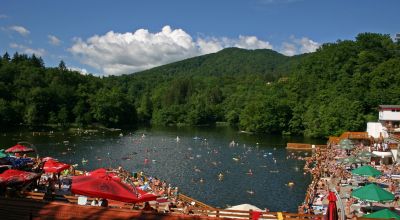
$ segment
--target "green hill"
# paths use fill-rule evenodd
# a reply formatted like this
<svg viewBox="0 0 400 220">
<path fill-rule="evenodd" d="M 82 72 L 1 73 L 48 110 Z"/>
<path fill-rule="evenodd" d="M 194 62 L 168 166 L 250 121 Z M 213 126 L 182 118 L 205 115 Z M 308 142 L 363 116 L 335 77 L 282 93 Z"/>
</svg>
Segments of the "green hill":
<svg viewBox="0 0 400 220">
<path fill-rule="evenodd" d="M 17 124 L 31 125 L 56 124 L 68 127 L 72 122 L 82 126 L 98 123 L 111 127 L 132 126 L 141 123 L 168 125 L 184 124 L 189 125 L 213 124 L 219 121 L 226 122 L 243 130 L 265 133 L 303 134 L 308 136 L 321 137 L 337 134 L 347 130 L 354 131 L 365 129 L 366 121 L 377 120 L 377 105 L 382 104 L 400 104 L 400 45 L 387 35 L 368 33 L 358 34 L 355 41 L 340 41 L 323 45 L 316 52 L 292 57 L 288 57 L 271 50 L 247 50 L 235 48 L 228 48 L 216 53 L 192 58 L 169 64 L 132 74 L 100 78 L 89 75 L 85 76 L 66 69 L 62 62 L 58 68 L 45 68 L 41 58 L 18 54 L 14 54 L 12 58 L 7 54 L 0 58 L 0 126 L 4 129 Z"/>
<path fill-rule="evenodd" d="M 277 52 L 268 49 L 248 50 L 236 48 L 227 48 L 215 53 L 196 57 L 161 66 L 135 74 L 135 75 L 148 74 L 166 74 L 172 76 L 184 74 L 187 75 L 194 75 L 215 76 L 239 74 L 264 74 L 272 78 L 288 72 L 289 68 L 288 61 L 294 58 L 285 56 Z"/>
</svg>

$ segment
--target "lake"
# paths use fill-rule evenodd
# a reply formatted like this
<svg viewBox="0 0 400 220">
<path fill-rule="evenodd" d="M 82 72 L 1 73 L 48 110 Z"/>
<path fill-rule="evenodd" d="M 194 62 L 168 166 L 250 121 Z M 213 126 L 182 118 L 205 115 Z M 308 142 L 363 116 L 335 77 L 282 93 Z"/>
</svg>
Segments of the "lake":
<svg viewBox="0 0 400 220">
<path fill-rule="evenodd" d="M 303 142 L 321 144 L 325 140 L 308 140 L 301 137 L 283 137 L 279 135 L 258 135 L 242 133 L 227 127 L 211 127 L 181 128 L 169 127 L 167 128 L 144 128 L 132 131 L 73 133 L 74 132 L 61 132 L 34 134 L 30 132 L 19 132 L 1 133 L 0 140 L 0 148 L 8 148 L 20 141 L 26 141 L 32 143 L 37 149 L 40 156 L 49 156 L 57 158 L 61 161 L 78 165 L 77 169 L 90 170 L 101 167 L 112 167 L 116 168 L 120 165 L 127 170 L 134 172 L 142 171 L 148 175 L 157 177 L 179 187 L 180 192 L 212 206 L 222 208 L 245 203 L 249 203 L 262 208 L 267 208 L 273 211 L 282 211 L 297 212 L 297 206 L 303 202 L 306 190 L 311 180 L 310 174 L 303 174 L 304 162 L 296 159 L 287 159 L 288 155 L 307 156 L 306 152 L 289 151 L 285 149 L 287 142 Z M 286 186 L 290 182 L 295 182 L 293 187 Z M 82 164 L 82 158 L 88 160 L 87 164 Z M 218 178 L 219 173 L 223 175 L 222 180 Z"/>
</svg>

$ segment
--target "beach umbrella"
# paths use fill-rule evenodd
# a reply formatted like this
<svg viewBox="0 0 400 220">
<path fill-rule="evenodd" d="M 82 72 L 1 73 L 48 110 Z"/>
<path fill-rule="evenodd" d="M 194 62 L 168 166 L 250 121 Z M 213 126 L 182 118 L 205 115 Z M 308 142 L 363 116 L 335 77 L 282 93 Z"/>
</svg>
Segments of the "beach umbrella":
<svg viewBox="0 0 400 220">
<path fill-rule="evenodd" d="M 27 147 L 23 145 L 18 144 L 12 147 L 7 149 L 5 152 L 10 153 L 24 153 L 33 152 L 35 151 L 31 148 Z"/>
<path fill-rule="evenodd" d="M 360 167 L 351 171 L 352 173 L 352 174 L 356 175 L 369 177 L 370 176 L 374 177 L 382 175 L 382 173 L 378 170 L 368 165 L 366 165 L 361 167 Z"/>
<path fill-rule="evenodd" d="M 0 158 L 8 157 L 10 155 L 6 153 L 5 152 L 5 151 L 6 150 L 2 149 L 0 151 Z"/>
<path fill-rule="evenodd" d="M 44 164 L 44 166 L 43 168 L 46 173 L 59 173 L 64 170 L 68 169 L 71 166 L 68 164 L 64 163 L 53 160 L 49 159 L 51 160 L 47 160 Z"/>
<path fill-rule="evenodd" d="M 100 168 L 95 170 L 94 170 L 88 173 L 87 175 L 90 176 L 95 176 L 97 177 L 107 175 L 113 178 L 114 180 L 121 181 L 121 178 L 115 173 L 111 172 L 104 168 Z"/>
<path fill-rule="evenodd" d="M 400 215 L 399 215 L 396 213 L 387 209 L 382 209 L 382 210 L 362 216 L 364 218 L 371 218 L 388 219 L 400 219 Z"/>
<path fill-rule="evenodd" d="M 371 152 L 367 151 L 363 151 L 357 154 L 358 157 L 365 157 L 369 158 L 373 156 L 373 154 Z"/>
<path fill-rule="evenodd" d="M 357 199 L 370 202 L 381 202 L 379 203 L 393 201 L 394 199 L 395 198 L 393 194 L 383 189 L 375 184 L 370 184 L 365 186 L 358 189 L 355 189 L 351 194 L 351 196 Z"/>
<path fill-rule="evenodd" d="M 40 174 L 31 172 L 21 171 L 22 170 L 9 169 L 0 174 L 0 184 L 4 185 L 5 186 L 10 186 L 22 184 L 31 182 L 32 181 L 35 179 L 40 177 Z"/>
<path fill-rule="evenodd" d="M 0 158 L 0 165 L 12 165 L 12 164 L 8 159 L 7 161 L 7 157 L 3 157 L 5 158 Z"/>
<path fill-rule="evenodd" d="M 336 204 L 337 199 L 335 193 L 333 192 L 329 192 L 329 194 L 327 198 L 329 202 L 327 211 L 326 216 L 327 214 L 327 220 L 338 220 L 338 214 Z"/>
<path fill-rule="evenodd" d="M 339 141 L 339 145 L 343 145 L 341 144 L 345 145 L 346 144 L 353 145 L 353 142 L 349 139 L 343 139 Z"/>
<path fill-rule="evenodd" d="M 355 148 L 355 146 L 351 144 L 341 144 L 338 146 L 342 149 L 347 150 L 351 150 Z"/>
<path fill-rule="evenodd" d="M 53 160 L 57 161 L 57 159 L 50 157 L 45 157 L 40 160 L 43 162 L 45 162 L 49 160 Z"/>
<path fill-rule="evenodd" d="M 355 156 L 349 156 L 351 157 L 347 157 L 340 160 L 343 163 L 348 164 L 359 163 L 366 162 L 366 161 L 359 158 L 353 157 Z"/>
<path fill-rule="evenodd" d="M 111 176 L 107 174 L 103 175 L 93 176 L 76 176 L 72 177 L 72 184 L 71 189 L 72 193 L 82 195 L 93 197 L 97 197 L 109 199 L 124 202 L 131 203 L 135 203 L 144 202 L 141 200 L 141 196 L 136 193 L 134 188 L 120 181 L 116 180 Z M 147 197 L 145 199 L 149 201 Z M 157 198 L 155 196 L 154 200 Z"/>
<path fill-rule="evenodd" d="M 7 161 L 11 164 L 13 168 L 20 168 L 33 163 L 33 160 L 30 158 L 24 158 L 8 157 L 3 157 L 5 158 L 0 158 L 5 160 Z"/>
<path fill-rule="evenodd" d="M 249 211 L 249 210 L 262 211 L 261 209 L 256 206 L 249 204 L 241 204 L 239 205 L 233 206 L 229 208 L 225 209 L 228 210 L 234 210 Z"/>
<path fill-rule="evenodd" d="M 157 200 L 158 196 L 152 193 L 150 193 L 140 189 L 139 187 L 136 187 L 136 191 L 140 202 L 144 202 Z"/>
</svg>

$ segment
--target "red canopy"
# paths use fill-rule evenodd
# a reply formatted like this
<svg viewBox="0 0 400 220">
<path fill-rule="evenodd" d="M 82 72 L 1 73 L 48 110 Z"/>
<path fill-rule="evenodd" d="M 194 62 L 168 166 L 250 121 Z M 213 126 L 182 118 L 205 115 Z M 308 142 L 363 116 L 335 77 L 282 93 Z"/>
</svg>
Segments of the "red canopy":
<svg viewBox="0 0 400 220">
<path fill-rule="evenodd" d="M 118 175 L 114 173 L 110 172 L 104 168 L 101 168 L 94 170 L 88 173 L 88 176 L 92 176 L 99 177 L 107 175 L 113 178 L 114 180 L 121 181 L 120 177 L 118 177 Z"/>
<path fill-rule="evenodd" d="M 107 198 L 108 199 L 125 202 L 132 203 L 136 203 L 140 202 L 138 197 L 134 191 L 127 185 L 121 182 L 116 180 L 107 174 L 102 176 L 76 176 L 72 177 L 72 184 L 71 189 L 72 193 L 82 195 L 93 197 Z"/>
<path fill-rule="evenodd" d="M 33 152 L 35 151 L 31 148 L 27 147 L 23 145 L 18 144 L 12 147 L 7 149 L 5 152 L 10 153 L 20 153 L 25 152 L 25 153 L 29 152 Z"/>
<path fill-rule="evenodd" d="M 36 173 L 23 171 L 19 170 L 9 169 L 0 174 L 0 184 L 8 186 L 21 184 L 30 182 L 31 181 L 39 177 L 40 175 Z"/>
<path fill-rule="evenodd" d="M 142 202 L 153 201 L 157 199 L 158 196 L 154 194 L 146 192 L 142 190 L 138 187 L 137 186 L 136 190 L 139 196 L 138 197 L 141 203 Z"/>
<path fill-rule="evenodd" d="M 51 157 L 46 157 L 41 159 L 44 163 L 45 162 L 49 160 L 58 160 Z"/>
<path fill-rule="evenodd" d="M 71 166 L 68 164 L 64 163 L 53 160 L 49 159 L 51 160 L 47 160 L 44 164 L 44 168 L 43 168 L 46 173 L 58 173 L 64 170 L 69 168 Z"/>
<path fill-rule="evenodd" d="M 338 220 L 338 214 L 336 204 L 337 199 L 335 193 L 331 192 L 330 191 L 328 196 L 329 197 L 327 197 L 329 201 L 327 213 L 326 212 L 327 218 L 329 220 Z"/>
</svg>

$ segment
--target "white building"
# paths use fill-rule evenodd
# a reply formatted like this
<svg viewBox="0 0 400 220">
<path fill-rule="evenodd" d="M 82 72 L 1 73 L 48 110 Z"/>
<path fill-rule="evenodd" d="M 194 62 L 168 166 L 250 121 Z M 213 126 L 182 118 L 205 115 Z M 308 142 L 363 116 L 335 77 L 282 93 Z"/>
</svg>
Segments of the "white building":
<svg viewBox="0 0 400 220">
<path fill-rule="evenodd" d="M 400 33 L 397 33 L 395 37 L 396 42 L 397 41 L 400 41 Z"/>
<path fill-rule="evenodd" d="M 375 138 L 383 137 L 386 138 L 390 135 L 387 134 L 390 132 L 400 132 L 400 105 L 380 105 L 379 108 L 379 121 L 377 122 L 368 122 L 367 125 L 367 131 L 369 135 L 374 137 Z"/>
<path fill-rule="evenodd" d="M 399 128 L 400 122 L 400 105 L 380 105 L 379 108 L 379 122 L 381 122 L 383 126 L 389 129 L 392 129 Z"/>
</svg>

